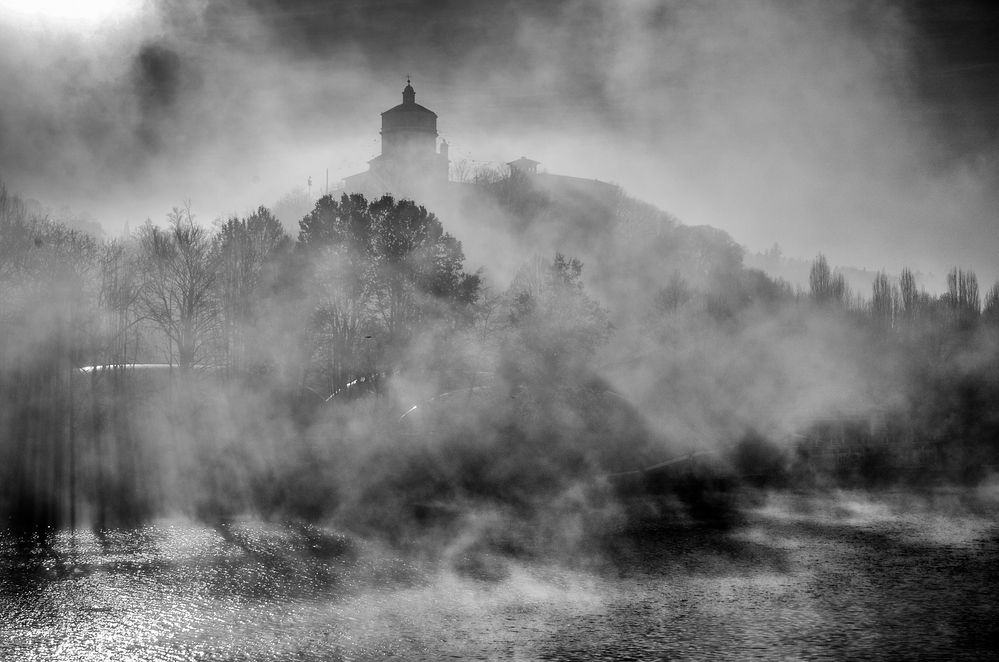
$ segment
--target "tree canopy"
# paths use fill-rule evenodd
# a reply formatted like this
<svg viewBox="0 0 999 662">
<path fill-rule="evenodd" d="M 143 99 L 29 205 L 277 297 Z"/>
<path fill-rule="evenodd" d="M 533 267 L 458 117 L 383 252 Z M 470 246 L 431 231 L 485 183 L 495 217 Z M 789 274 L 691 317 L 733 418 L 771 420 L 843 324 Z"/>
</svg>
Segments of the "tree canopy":
<svg viewBox="0 0 999 662">
<path fill-rule="evenodd" d="M 479 295 L 480 276 L 463 271 L 464 256 L 460 242 L 445 231 L 437 216 L 415 202 L 386 196 L 372 202 L 357 194 L 320 198 L 313 209 L 300 223 L 299 246 L 312 265 L 311 286 L 316 300 L 314 322 L 316 348 L 327 367 L 330 390 L 335 391 L 361 374 L 372 372 L 372 345 L 378 358 L 393 360 L 412 339 L 429 328 L 446 331 L 466 322 Z"/>
</svg>

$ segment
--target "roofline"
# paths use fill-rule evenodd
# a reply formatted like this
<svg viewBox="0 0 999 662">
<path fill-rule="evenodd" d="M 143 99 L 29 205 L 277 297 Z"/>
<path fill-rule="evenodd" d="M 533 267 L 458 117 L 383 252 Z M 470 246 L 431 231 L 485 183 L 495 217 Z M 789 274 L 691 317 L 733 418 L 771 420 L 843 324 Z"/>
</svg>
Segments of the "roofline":
<svg viewBox="0 0 999 662">
<path fill-rule="evenodd" d="M 412 103 L 414 104 L 399 104 L 381 113 L 382 116 L 395 112 L 412 112 L 414 111 L 432 114 L 436 119 L 438 116 L 435 112 L 419 104 Z"/>
</svg>

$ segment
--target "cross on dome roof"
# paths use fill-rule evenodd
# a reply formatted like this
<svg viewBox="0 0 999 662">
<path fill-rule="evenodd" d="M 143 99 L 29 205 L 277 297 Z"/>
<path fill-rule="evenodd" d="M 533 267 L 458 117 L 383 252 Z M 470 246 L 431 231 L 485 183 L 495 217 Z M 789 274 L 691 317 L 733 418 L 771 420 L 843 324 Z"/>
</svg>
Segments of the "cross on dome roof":
<svg viewBox="0 0 999 662">
<path fill-rule="evenodd" d="M 408 74 L 407 76 L 407 84 L 403 91 L 403 104 L 408 105 L 415 104 L 415 91 L 411 84 L 411 80 Z"/>
</svg>

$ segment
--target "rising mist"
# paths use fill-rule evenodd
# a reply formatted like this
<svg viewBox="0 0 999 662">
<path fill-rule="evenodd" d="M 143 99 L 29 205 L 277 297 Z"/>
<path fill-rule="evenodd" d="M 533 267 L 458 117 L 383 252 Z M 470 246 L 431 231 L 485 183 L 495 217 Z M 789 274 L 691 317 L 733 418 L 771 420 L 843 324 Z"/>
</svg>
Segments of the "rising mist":
<svg viewBox="0 0 999 662">
<path fill-rule="evenodd" d="M 29 612 L 47 582 L 124 576 L 103 558 L 176 553 L 149 571 L 188 574 L 213 597 L 188 613 L 212 612 L 218 596 L 264 612 L 275 601 L 313 601 L 305 630 L 318 633 L 328 604 L 346 597 L 376 628 L 391 629 L 399 606 L 362 604 L 387 586 L 401 604 L 463 596 L 462 609 L 479 619 L 549 595 L 597 613 L 627 593 L 634 574 L 680 582 L 752 567 L 750 594 L 804 563 L 793 551 L 805 535 L 872 553 L 922 554 L 940 541 L 893 538 L 952 516 L 969 546 L 987 538 L 991 524 L 999 422 L 999 276 L 994 259 L 994 138 L 971 93 L 942 99 L 938 76 L 962 79 L 929 28 L 947 17 L 916 4 L 590 2 L 390 3 L 259 2 L 241 4 L 150 2 L 68 23 L 24 9 L 0 11 L 0 90 L 0 137 L 0 560 L 12 569 L 0 590 Z M 378 114 L 398 102 L 402 85 L 436 113 L 432 152 L 441 161 L 437 131 L 450 145 L 450 182 L 376 182 L 375 190 L 351 191 L 349 182 L 378 151 Z M 781 278 L 782 254 L 799 267 L 796 280 Z M 507 164 L 520 155 L 541 163 L 539 172 Z M 163 585 L 188 588 L 187 579 L 172 575 Z"/>
</svg>

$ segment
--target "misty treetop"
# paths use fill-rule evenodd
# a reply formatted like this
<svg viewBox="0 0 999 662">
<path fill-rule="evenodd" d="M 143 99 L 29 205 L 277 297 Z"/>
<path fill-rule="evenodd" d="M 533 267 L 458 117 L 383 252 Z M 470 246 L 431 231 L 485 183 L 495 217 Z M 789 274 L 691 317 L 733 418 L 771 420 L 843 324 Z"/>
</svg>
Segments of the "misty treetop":
<svg viewBox="0 0 999 662">
<path fill-rule="evenodd" d="M 219 317 L 219 300 L 216 289 L 219 273 L 220 256 L 213 248 L 212 238 L 205 228 L 195 223 L 190 207 L 174 209 L 168 216 L 170 227 L 165 231 L 151 224 L 144 225 L 139 234 L 139 248 L 144 277 L 139 297 L 143 315 L 162 332 L 168 343 L 167 354 L 172 364 L 174 360 L 183 371 L 208 361 L 209 343 L 215 339 Z"/>
<path fill-rule="evenodd" d="M 361 375 L 373 375 L 389 368 L 382 361 L 396 362 L 405 354 L 406 345 L 424 331 L 446 332 L 466 323 L 479 296 L 480 277 L 463 271 L 464 257 L 460 242 L 446 232 L 436 216 L 415 202 L 385 196 L 372 202 L 357 194 L 343 196 L 338 200 L 328 195 L 321 198 L 300 223 L 299 246 L 313 271 L 309 278 L 315 299 L 313 320 L 314 342 L 320 372 L 326 373 L 325 384 L 335 393 Z"/>
<path fill-rule="evenodd" d="M 809 284 L 812 297 L 815 302 L 821 305 L 835 302 L 840 303 L 844 302 L 847 292 L 845 281 L 842 274 L 833 273 L 824 255 L 819 254 L 812 266 L 809 276 Z"/>
<path fill-rule="evenodd" d="M 445 231 L 435 215 L 410 200 L 395 201 L 390 195 L 368 203 L 362 195 L 345 195 L 338 201 L 331 196 L 320 198 L 312 211 L 303 218 L 300 224 L 299 244 L 307 252 L 326 251 L 353 264 L 357 273 L 372 279 L 369 288 L 395 290 L 405 281 L 421 294 L 450 300 L 457 304 L 472 304 L 478 296 L 479 276 L 463 273 L 464 255 L 459 241 Z"/>
<path fill-rule="evenodd" d="M 164 228 L 147 223 L 129 236 L 101 241 L 32 212 L 18 197 L 0 189 L 0 449 L 5 471 L 0 508 L 24 524 L 66 521 L 78 497 L 101 523 L 134 522 L 165 507 L 159 500 L 216 518 L 239 508 L 316 517 L 380 501 L 388 508 L 437 498 L 495 499 L 524 504 L 585 478 L 647 466 L 698 445 L 724 450 L 748 444 L 731 462 L 761 455 L 782 480 L 849 480 L 874 474 L 900 480 L 969 479 L 998 458 L 999 404 L 999 283 L 981 293 L 973 271 L 954 269 L 940 297 L 921 290 L 912 271 L 876 274 L 868 297 L 848 289 L 838 271 L 820 254 L 814 263 L 808 292 L 742 265 L 742 250 L 724 232 L 682 225 L 665 213 L 606 187 L 536 190 L 530 180 L 483 184 L 451 212 L 521 231 L 539 256 L 523 252 L 508 284 L 466 270 L 463 247 L 435 214 L 413 200 L 321 196 L 301 218 L 296 242 L 268 208 L 202 225 L 188 204 L 171 210 Z M 69 475 L 85 478 L 87 489 L 68 487 Z M 292 487 L 305 481 L 317 488 L 304 495 Z M 438 466 L 443 452 L 454 466 Z M 124 367 L 155 363 L 148 371 Z M 347 475 L 367 476 L 355 486 Z"/>
<path fill-rule="evenodd" d="M 214 240 L 213 249 L 218 257 L 219 335 L 219 350 L 228 369 L 243 373 L 256 360 L 257 365 L 261 365 L 262 346 L 275 346 L 273 338 L 259 338 L 262 330 L 265 334 L 274 327 L 265 317 L 274 314 L 269 310 L 262 310 L 261 301 L 267 301 L 287 286 L 282 280 L 282 273 L 288 270 L 287 261 L 292 243 L 281 224 L 267 208 L 262 206 L 246 218 L 230 217 L 220 226 Z"/>
<path fill-rule="evenodd" d="M 583 263 L 576 258 L 568 258 L 557 252 L 552 261 L 537 259 L 522 267 L 515 277 L 509 291 L 510 301 L 509 318 L 512 325 L 518 332 L 516 336 L 521 349 L 513 356 L 523 355 L 537 359 L 535 367 L 554 373 L 567 366 L 591 360 L 594 354 L 610 336 L 612 328 L 608 312 L 585 291 L 582 280 Z M 524 356 L 519 356 L 519 361 L 523 363 Z"/>
</svg>

